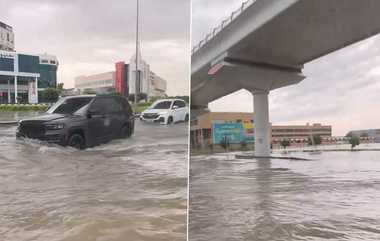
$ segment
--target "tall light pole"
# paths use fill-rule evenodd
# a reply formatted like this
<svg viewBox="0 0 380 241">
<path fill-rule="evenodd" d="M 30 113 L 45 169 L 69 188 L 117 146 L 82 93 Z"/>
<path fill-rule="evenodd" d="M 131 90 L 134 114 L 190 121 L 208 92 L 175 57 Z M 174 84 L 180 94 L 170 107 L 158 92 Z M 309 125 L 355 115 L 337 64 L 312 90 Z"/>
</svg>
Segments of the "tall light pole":
<svg viewBox="0 0 380 241">
<path fill-rule="evenodd" d="M 138 63 L 138 59 L 139 41 L 139 0 L 137 0 L 137 10 L 136 27 L 136 43 L 135 68 L 135 88 L 134 103 L 137 104 L 138 100 L 138 91 L 140 86 L 137 85 L 141 84 L 139 82 L 139 76 Z"/>
</svg>

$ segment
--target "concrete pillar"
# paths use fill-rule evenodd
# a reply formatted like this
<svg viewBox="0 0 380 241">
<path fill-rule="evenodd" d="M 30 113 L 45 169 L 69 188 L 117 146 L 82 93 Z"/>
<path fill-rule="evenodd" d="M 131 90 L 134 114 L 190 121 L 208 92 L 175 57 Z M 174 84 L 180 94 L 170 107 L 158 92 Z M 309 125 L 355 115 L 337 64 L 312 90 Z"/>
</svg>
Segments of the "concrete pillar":
<svg viewBox="0 0 380 241">
<path fill-rule="evenodd" d="M 15 103 L 17 104 L 18 103 L 17 98 L 18 98 L 18 94 L 17 91 L 18 93 L 17 88 L 17 76 L 15 76 L 14 79 L 14 89 Z"/>
<path fill-rule="evenodd" d="M 10 79 L 8 79 L 8 104 L 12 103 L 11 102 L 11 85 L 10 87 L 11 83 L 10 85 Z"/>
<path fill-rule="evenodd" d="M 255 156 L 270 156 L 270 133 L 269 110 L 268 97 L 269 91 L 253 91 L 252 93 L 254 97 L 254 122 L 255 144 Z"/>
<path fill-rule="evenodd" d="M 35 77 L 35 84 L 34 82 L 35 85 L 36 99 L 35 98 L 37 104 L 39 100 L 38 99 L 38 79 L 39 78 Z"/>
</svg>

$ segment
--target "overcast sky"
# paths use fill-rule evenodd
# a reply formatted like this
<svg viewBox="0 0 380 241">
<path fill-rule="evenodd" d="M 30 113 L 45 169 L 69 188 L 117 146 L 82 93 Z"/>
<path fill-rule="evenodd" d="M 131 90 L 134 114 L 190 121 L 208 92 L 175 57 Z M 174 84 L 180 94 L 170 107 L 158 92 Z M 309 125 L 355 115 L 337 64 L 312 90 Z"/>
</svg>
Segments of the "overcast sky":
<svg viewBox="0 0 380 241">
<path fill-rule="evenodd" d="M 306 64 L 303 71 L 307 78 L 297 85 L 275 90 L 270 93 L 270 119 L 273 124 L 301 124 L 319 122 L 333 126 L 333 135 L 344 135 L 350 130 L 355 129 L 380 128 L 380 36 L 373 37 Z M 243 0 L 193 0 L 192 39 L 193 44 L 197 42 L 209 31 L 241 4 Z M 222 111 L 249 112 L 253 111 L 253 97 L 248 91 L 242 90 L 213 102 L 208 107 L 213 111 Z"/>
<path fill-rule="evenodd" d="M 135 50 L 135 32 L 136 0 L 4 0 L 0 0 L 0 20 L 14 27 L 16 50 L 21 52 L 36 53 L 49 53 L 57 56 L 60 62 L 57 81 L 65 83 L 65 87 L 73 87 L 75 77 L 79 75 L 87 75 L 114 70 L 114 63 L 123 60 L 128 62 Z M 168 95 L 188 95 L 189 86 L 190 38 L 190 0 L 141 0 L 141 18 L 142 56 L 150 65 L 153 71 L 168 81 Z"/>
</svg>

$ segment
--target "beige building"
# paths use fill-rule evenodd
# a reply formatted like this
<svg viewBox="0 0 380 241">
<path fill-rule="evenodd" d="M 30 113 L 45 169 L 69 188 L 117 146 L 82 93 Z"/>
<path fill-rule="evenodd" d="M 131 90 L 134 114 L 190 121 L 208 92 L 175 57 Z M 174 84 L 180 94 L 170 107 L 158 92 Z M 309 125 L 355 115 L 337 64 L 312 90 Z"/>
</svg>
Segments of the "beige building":
<svg viewBox="0 0 380 241">
<path fill-rule="evenodd" d="M 167 84 L 166 80 L 165 80 L 156 74 L 154 72 L 150 71 L 150 78 L 149 94 L 148 96 L 162 97 L 166 95 Z"/>
<path fill-rule="evenodd" d="M 97 74 L 86 76 L 79 76 L 75 78 L 75 88 L 80 90 L 83 91 L 87 89 L 98 89 L 107 88 L 114 89 L 115 87 L 115 72 L 113 71 L 109 71 L 111 72 L 108 72 Z"/>
<path fill-rule="evenodd" d="M 191 144 L 193 147 L 202 146 L 213 144 L 212 135 L 213 137 L 212 128 L 212 123 L 223 123 L 252 122 L 254 127 L 253 119 L 254 113 L 215 112 L 207 112 L 199 116 L 191 121 L 190 134 Z M 319 135 L 323 140 L 327 141 L 331 139 L 332 133 L 332 127 L 328 125 L 316 124 L 308 124 L 304 125 L 271 125 L 272 146 L 280 145 L 280 140 L 286 139 L 295 145 L 307 143 L 309 137 L 315 135 Z"/>
<path fill-rule="evenodd" d="M 332 127 L 327 125 L 323 125 L 318 123 L 314 124 L 310 124 L 308 123 L 305 125 L 276 125 L 272 126 L 271 130 L 272 132 L 272 140 L 276 141 L 284 139 L 306 139 L 310 137 L 312 135 L 317 135 L 323 138 L 327 138 L 332 136 Z"/>
</svg>

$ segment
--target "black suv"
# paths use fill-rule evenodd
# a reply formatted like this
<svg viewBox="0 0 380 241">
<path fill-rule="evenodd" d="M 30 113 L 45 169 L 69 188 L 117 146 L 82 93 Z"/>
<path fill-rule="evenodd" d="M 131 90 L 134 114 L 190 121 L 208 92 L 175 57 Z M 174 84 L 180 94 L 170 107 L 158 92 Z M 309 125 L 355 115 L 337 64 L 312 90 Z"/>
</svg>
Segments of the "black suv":
<svg viewBox="0 0 380 241">
<path fill-rule="evenodd" d="M 47 111 L 44 115 L 20 121 L 17 129 L 16 138 L 31 138 L 59 144 L 65 146 L 72 146 L 79 149 L 83 149 L 87 147 L 91 147 L 101 143 L 107 142 L 115 138 L 126 138 L 131 136 L 134 131 L 134 115 L 131 106 L 125 98 L 118 96 L 106 96 L 85 95 L 81 96 L 74 96 L 61 98 L 52 106 Z"/>
</svg>

